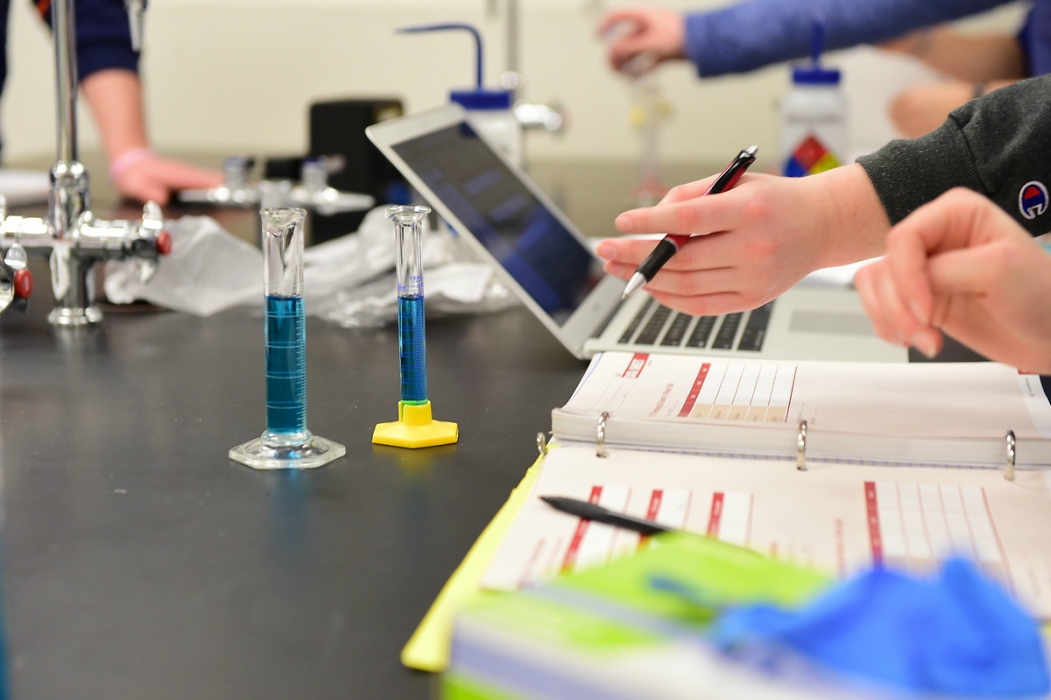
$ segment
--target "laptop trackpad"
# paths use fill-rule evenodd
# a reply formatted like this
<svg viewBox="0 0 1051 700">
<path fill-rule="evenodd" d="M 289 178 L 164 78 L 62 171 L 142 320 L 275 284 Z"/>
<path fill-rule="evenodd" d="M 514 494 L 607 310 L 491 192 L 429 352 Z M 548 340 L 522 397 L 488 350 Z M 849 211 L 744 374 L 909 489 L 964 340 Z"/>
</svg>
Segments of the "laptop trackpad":
<svg viewBox="0 0 1051 700">
<path fill-rule="evenodd" d="M 789 330 L 793 332 L 874 336 L 875 334 L 871 323 L 867 316 L 863 314 L 844 312 L 834 312 L 803 310 L 794 310 L 790 319 Z"/>
</svg>

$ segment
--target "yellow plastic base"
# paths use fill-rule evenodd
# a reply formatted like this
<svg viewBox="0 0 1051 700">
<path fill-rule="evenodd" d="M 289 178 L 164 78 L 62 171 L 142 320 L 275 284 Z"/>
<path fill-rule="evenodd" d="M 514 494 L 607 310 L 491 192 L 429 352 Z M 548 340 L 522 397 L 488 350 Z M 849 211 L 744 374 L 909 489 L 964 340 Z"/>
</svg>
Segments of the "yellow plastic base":
<svg viewBox="0 0 1051 700">
<path fill-rule="evenodd" d="M 409 448 L 420 448 L 457 443 L 458 437 L 458 426 L 455 422 L 436 421 L 432 419 L 431 403 L 428 402 L 416 405 L 399 402 L 399 420 L 395 422 L 379 423 L 375 429 L 372 442 L 378 444 Z"/>
</svg>

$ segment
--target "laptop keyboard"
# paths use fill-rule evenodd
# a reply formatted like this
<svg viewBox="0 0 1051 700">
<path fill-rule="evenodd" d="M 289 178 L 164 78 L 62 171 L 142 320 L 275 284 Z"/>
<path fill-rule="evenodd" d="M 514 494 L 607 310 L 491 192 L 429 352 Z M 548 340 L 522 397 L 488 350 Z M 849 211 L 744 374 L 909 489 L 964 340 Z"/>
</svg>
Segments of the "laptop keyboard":
<svg viewBox="0 0 1051 700">
<path fill-rule="evenodd" d="M 667 347 L 683 347 L 733 350 L 740 331 L 740 339 L 737 343 L 736 351 L 761 351 L 772 313 L 773 301 L 748 313 L 735 313 L 722 316 L 690 316 L 657 304 L 649 297 L 617 341 L 621 344 L 656 345 Z"/>
</svg>

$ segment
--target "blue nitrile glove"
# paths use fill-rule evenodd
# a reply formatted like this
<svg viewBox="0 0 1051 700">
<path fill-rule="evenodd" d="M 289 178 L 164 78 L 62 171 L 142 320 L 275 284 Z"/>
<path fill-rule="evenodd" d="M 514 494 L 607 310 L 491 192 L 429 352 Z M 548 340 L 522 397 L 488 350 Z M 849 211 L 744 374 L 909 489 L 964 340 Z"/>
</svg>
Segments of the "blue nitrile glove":
<svg viewBox="0 0 1051 700">
<path fill-rule="evenodd" d="M 804 608 L 788 612 L 765 604 L 728 610 L 711 629 L 714 642 L 723 649 L 788 648 L 831 669 L 915 691 L 970 697 L 1026 697 L 1046 694 L 1051 687 L 1046 659 L 1037 623 L 996 584 L 963 559 L 948 560 L 937 578 L 921 579 L 884 569 L 874 569 L 833 587 Z"/>
</svg>

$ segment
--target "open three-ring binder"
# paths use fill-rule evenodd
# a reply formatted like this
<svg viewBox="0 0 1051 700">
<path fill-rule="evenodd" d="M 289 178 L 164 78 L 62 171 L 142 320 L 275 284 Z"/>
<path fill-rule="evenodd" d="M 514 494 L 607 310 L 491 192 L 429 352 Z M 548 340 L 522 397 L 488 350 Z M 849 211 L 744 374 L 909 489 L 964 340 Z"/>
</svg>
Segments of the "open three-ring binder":
<svg viewBox="0 0 1051 700">
<path fill-rule="evenodd" d="M 1018 469 L 1051 469 L 1051 410 L 1041 377 L 993 363 L 889 364 L 745 361 L 649 354 L 607 353 L 595 358 L 569 402 L 552 413 L 552 433 L 558 441 L 595 442 L 599 452 L 617 448 L 691 452 L 713 456 L 792 461 L 801 470 L 818 463 Z"/>
<path fill-rule="evenodd" d="M 897 365 L 746 361 L 608 352 L 594 360 L 568 403 L 552 412 L 553 441 L 530 493 L 481 580 L 483 588 L 508 591 L 538 583 L 557 573 L 597 565 L 646 545 L 646 540 L 633 533 L 571 517 L 545 506 L 539 495 L 568 496 L 700 534 L 844 576 L 875 564 L 929 572 L 948 554 L 968 555 L 1039 617 L 1051 620 L 1051 410 L 1040 377 L 992 363 Z"/>
<path fill-rule="evenodd" d="M 403 652 L 402 661 L 412 668 L 436 672 L 447 665 L 455 611 L 480 595 L 532 585 L 558 572 L 598 564 L 647 544 L 637 535 L 573 518 L 543 505 L 538 495 L 560 495 L 594 500 L 605 506 L 842 575 L 877 562 L 923 570 L 948 551 L 970 553 L 988 573 L 999 578 L 1036 616 L 1051 620 L 1051 410 L 1042 378 L 992 363 L 896 365 L 755 362 L 608 353 L 595 358 L 567 405 L 553 411 L 554 445 L 538 435 L 541 455 L 450 580 Z"/>
<path fill-rule="evenodd" d="M 1013 430 L 1007 430 L 1004 437 L 1004 478 L 1011 482 L 1015 479 L 1016 469 L 1016 438 Z M 799 421 L 795 444 L 796 450 L 795 464 L 798 471 L 807 471 L 807 451 L 808 421 L 804 419 Z M 596 428 L 595 450 L 597 458 L 605 458 L 609 454 L 606 448 L 606 433 L 610 415 L 607 410 L 600 413 Z M 547 440 L 541 432 L 538 436 L 538 443 L 541 454 L 547 454 Z"/>
</svg>

